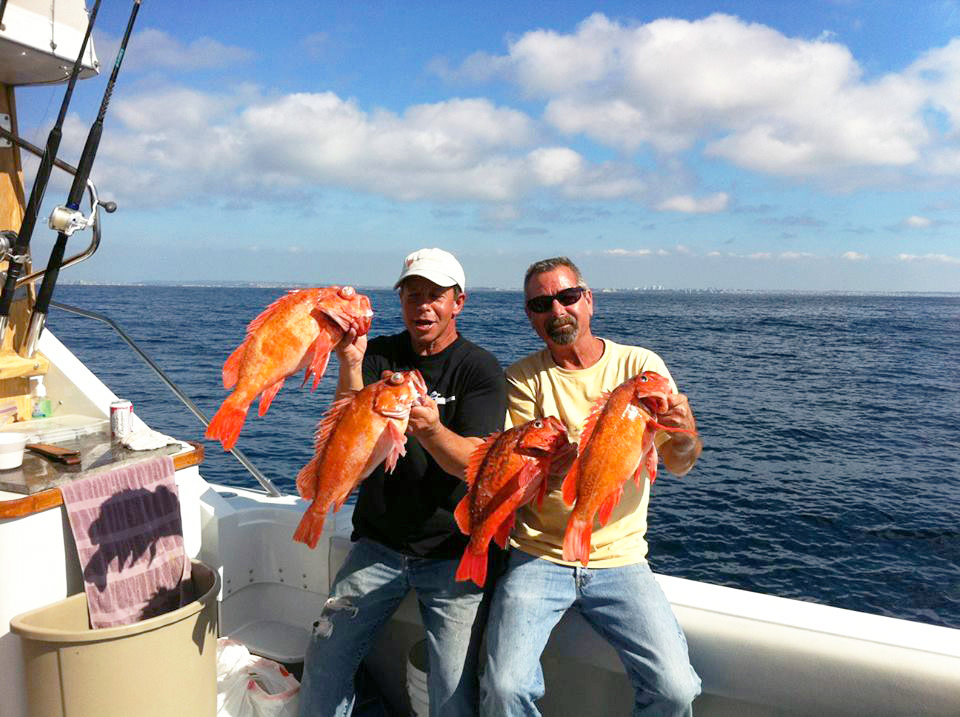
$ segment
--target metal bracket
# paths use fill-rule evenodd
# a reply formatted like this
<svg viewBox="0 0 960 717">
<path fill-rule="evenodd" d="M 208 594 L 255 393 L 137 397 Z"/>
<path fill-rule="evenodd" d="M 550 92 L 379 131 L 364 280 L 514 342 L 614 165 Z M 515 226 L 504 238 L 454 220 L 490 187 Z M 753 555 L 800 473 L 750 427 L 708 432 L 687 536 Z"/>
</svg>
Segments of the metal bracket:
<svg viewBox="0 0 960 717">
<path fill-rule="evenodd" d="M 0 127 L 10 132 L 12 129 L 11 115 L 6 113 L 0 113 Z M 7 148 L 12 147 L 12 142 L 4 137 L 0 137 L 0 148 Z"/>
</svg>

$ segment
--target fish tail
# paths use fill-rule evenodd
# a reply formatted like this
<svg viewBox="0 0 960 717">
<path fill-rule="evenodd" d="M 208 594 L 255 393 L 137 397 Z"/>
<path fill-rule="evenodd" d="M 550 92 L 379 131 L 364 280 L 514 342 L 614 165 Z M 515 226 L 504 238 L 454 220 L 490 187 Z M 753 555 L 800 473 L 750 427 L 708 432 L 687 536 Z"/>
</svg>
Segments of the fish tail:
<svg viewBox="0 0 960 717">
<path fill-rule="evenodd" d="M 315 548 L 323 531 L 326 515 L 326 511 L 315 509 L 313 503 L 304 514 L 293 536 L 293 541 L 304 543 L 312 549 Z"/>
<path fill-rule="evenodd" d="M 213 417 L 209 424 L 205 433 L 205 438 L 209 440 L 219 440 L 225 451 L 230 451 L 234 446 L 244 423 L 247 412 L 248 406 L 241 406 L 228 398 Z"/>
<path fill-rule="evenodd" d="M 588 564 L 592 531 L 592 522 L 576 518 L 572 514 L 564 536 L 562 556 L 564 560 L 572 562 L 579 560 L 585 568 Z"/>
<path fill-rule="evenodd" d="M 455 580 L 460 581 L 472 580 L 480 587 L 484 586 L 487 573 L 487 551 L 485 550 L 481 553 L 474 552 L 468 545 L 460 562 L 457 570 L 455 574 Z"/>
</svg>

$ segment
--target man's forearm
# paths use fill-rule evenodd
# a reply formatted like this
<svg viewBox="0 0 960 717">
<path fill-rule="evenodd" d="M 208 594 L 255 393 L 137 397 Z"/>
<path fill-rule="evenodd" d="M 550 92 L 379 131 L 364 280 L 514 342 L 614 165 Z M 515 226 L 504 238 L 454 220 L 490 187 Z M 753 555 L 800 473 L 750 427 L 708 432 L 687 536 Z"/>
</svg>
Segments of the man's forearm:
<svg viewBox="0 0 960 717">
<path fill-rule="evenodd" d="M 362 374 L 361 365 L 351 366 L 345 362 L 341 361 L 339 365 L 339 369 L 335 400 L 343 397 L 348 393 L 352 391 L 360 391 L 363 387 Z"/>
<path fill-rule="evenodd" d="M 672 474 L 679 476 L 684 475 L 691 470 L 699 457 L 702 450 L 702 445 L 699 436 L 679 433 L 674 435 L 662 445 L 659 451 L 665 466 Z"/>
</svg>

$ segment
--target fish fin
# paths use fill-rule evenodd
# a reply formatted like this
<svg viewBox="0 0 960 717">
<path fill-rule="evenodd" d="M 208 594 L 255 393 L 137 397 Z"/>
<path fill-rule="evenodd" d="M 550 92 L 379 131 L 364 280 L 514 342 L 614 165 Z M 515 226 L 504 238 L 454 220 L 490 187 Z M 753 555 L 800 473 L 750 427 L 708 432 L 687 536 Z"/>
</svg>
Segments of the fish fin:
<svg viewBox="0 0 960 717">
<path fill-rule="evenodd" d="M 542 508 L 543 502 L 547 493 L 548 486 L 548 482 L 545 474 L 538 488 L 538 493 L 536 499 L 538 509 Z"/>
<path fill-rule="evenodd" d="M 469 493 L 460 500 L 455 509 L 454 514 L 455 520 L 458 527 L 463 534 L 467 535 L 471 535 L 470 497 Z"/>
<path fill-rule="evenodd" d="M 501 524 L 498 528 L 494 536 L 494 540 L 501 549 L 506 549 L 509 537 L 515 523 L 515 513 L 511 513 Z"/>
<path fill-rule="evenodd" d="M 576 500 L 579 480 L 580 462 L 580 458 L 575 459 L 562 483 L 562 495 L 564 502 L 568 505 L 573 505 Z"/>
<path fill-rule="evenodd" d="M 311 310 L 311 314 L 322 324 L 326 323 L 323 319 L 328 319 L 332 324 L 338 327 L 345 333 L 351 328 L 351 320 L 347 315 L 339 311 L 334 311 L 320 306 L 316 306 Z"/>
<path fill-rule="evenodd" d="M 656 479 L 659 456 L 658 451 L 655 445 L 652 445 L 645 458 L 646 462 L 648 476 L 651 484 L 652 485 Z M 639 479 L 638 480 L 638 487 L 640 486 Z"/>
<path fill-rule="evenodd" d="M 334 501 L 333 508 L 334 512 L 338 512 L 340 510 L 352 493 L 354 488 L 360 483 L 358 482 L 338 500 Z"/>
<path fill-rule="evenodd" d="M 455 580 L 460 581 L 473 580 L 478 586 L 483 587 L 485 583 L 487 571 L 487 549 L 480 553 L 473 552 L 468 545 L 464 552 L 455 574 Z"/>
<path fill-rule="evenodd" d="M 326 511 L 319 509 L 314 502 L 305 512 L 293 536 L 294 541 L 307 544 L 311 549 L 315 548 L 322 534 L 326 516 Z"/>
<path fill-rule="evenodd" d="M 314 435 L 314 443 L 315 453 L 319 456 L 322 452 L 332 433 L 334 428 L 339 422 L 343 414 L 359 392 L 360 391 L 351 390 L 341 398 L 331 403 L 328 409 L 321 420 L 317 425 Z"/>
<path fill-rule="evenodd" d="M 406 455 L 405 445 L 406 441 L 406 437 L 403 432 L 397 425 L 395 421 L 389 420 L 380 440 L 385 440 L 389 442 L 388 450 L 385 460 L 385 469 L 386 473 L 393 473 L 399 458 Z M 373 466 L 370 471 L 371 472 L 377 466 Z M 364 476 L 369 475 L 369 473 L 365 473 Z"/>
<path fill-rule="evenodd" d="M 302 386 L 306 384 L 309 378 L 313 375 L 313 383 L 311 391 L 316 390 L 325 372 L 329 362 L 332 346 L 329 338 L 324 331 L 313 344 L 313 350 L 314 352 L 312 361 L 305 372 Z"/>
<path fill-rule="evenodd" d="M 473 486 L 479 473 L 481 467 L 485 458 L 495 442 L 502 434 L 502 432 L 496 432 L 487 436 L 482 443 L 477 446 L 470 454 L 467 465 L 465 469 L 465 480 L 468 486 Z"/>
<path fill-rule="evenodd" d="M 247 325 L 247 334 L 253 333 L 258 329 L 276 312 L 284 305 L 287 304 L 290 296 L 304 290 L 293 290 L 289 291 L 284 295 L 275 300 L 269 305 Z"/>
<path fill-rule="evenodd" d="M 232 389 L 237 383 L 239 376 L 240 366 L 249 338 L 247 338 L 233 351 L 224 364 L 222 371 L 222 381 L 225 389 Z"/>
<path fill-rule="evenodd" d="M 316 496 L 316 473 L 319 463 L 319 455 L 315 455 L 300 471 L 296 478 L 296 487 L 299 495 L 306 500 L 313 500 Z"/>
<path fill-rule="evenodd" d="M 386 473 L 392 473 L 396 466 L 398 459 L 406 454 L 405 445 L 407 439 L 394 420 L 388 420 L 380 434 L 360 474 L 360 480 L 366 478 L 383 462 Z"/>
<path fill-rule="evenodd" d="M 600 506 L 599 511 L 598 518 L 601 526 L 605 526 L 609 520 L 611 514 L 613 510 L 619 502 L 623 493 L 623 486 L 621 485 L 614 491 L 610 493 Z"/>
<path fill-rule="evenodd" d="M 266 389 L 261 393 L 258 412 L 258 416 L 262 417 L 268 410 L 273 400 L 285 382 L 285 378 L 282 378 L 271 386 Z"/>
<path fill-rule="evenodd" d="M 575 517 L 571 515 L 564 537 L 562 555 L 563 559 L 570 562 L 580 561 L 585 568 L 588 564 L 590 551 L 590 541 L 592 533 L 592 523 Z"/>
<path fill-rule="evenodd" d="M 502 508 L 504 504 L 513 501 L 519 502 L 519 498 L 521 497 L 530 481 L 531 471 L 528 470 L 526 465 L 519 470 L 507 481 L 503 484 L 500 488 L 489 500 L 483 509 L 484 521 Z"/>
<path fill-rule="evenodd" d="M 584 424 L 580 437 L 578 450 L 578 454 L 582 455 L 592 436 L 596 428 L 600 416 L 612 392 L 607 391 L 602 394 L 594 403 Z"/>
<path fill-rule="evenodd" d="M 231 401 L 231 397 L 228 397 L 208 424 L 205 434 L 206 440 L 219 440 L 225 451 L 230 451 L 235 444 L 244 423 L 249 405 L 241 406 L 235 401 Z"/>
</svg>

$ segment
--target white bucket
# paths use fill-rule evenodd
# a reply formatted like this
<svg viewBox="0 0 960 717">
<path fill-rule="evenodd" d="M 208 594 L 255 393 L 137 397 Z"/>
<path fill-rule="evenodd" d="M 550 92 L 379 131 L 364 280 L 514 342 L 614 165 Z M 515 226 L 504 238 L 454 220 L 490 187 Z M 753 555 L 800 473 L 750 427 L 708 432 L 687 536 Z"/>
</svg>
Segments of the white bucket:
<svg viewBox="0 0 960 717">
<path fill-rule="evenodd" d="M 5 470 L 17 468 L 22 465 L 25 446 L 27 438 L 24 434 L 20 433 L 6 432 L 0 432 L 0 470 Z"/>
<path fill-rule="evenodd" d="M 406 686 L 413 717 L 429 717 L 429 701 L 427 683 L 427 677 L 429 672 L 426 640 L 421 640 L 412 646 L 408 657 Z"/>
</svg>

